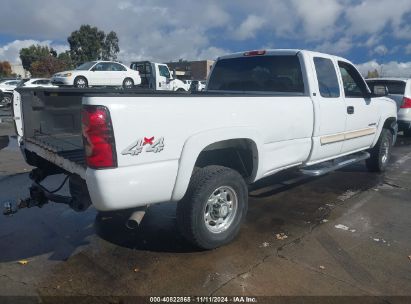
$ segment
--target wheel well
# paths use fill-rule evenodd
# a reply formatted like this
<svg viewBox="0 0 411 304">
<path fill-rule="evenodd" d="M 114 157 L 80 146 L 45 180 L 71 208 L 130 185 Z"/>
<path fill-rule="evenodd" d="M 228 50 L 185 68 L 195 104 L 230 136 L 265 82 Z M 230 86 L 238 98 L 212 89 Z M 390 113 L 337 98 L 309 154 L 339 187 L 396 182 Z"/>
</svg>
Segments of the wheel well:
<svg viewBox="0 0 411 304">
<path fill-rule="evenodd" d="M 389 117 L 391 118 L 387 118 L 384 123 L 383 128 L 389 129 L 393 134 L 394 135 L 395 135 L 395 131 L 394 124 L 396 122 L 396 118 L 394 117 Z"/>
<path fill-rule="evenodd" d="M 206 147 L 199 155 L 195 164 L 195 166 L 201 168 L 210 165 L 218 165 L 228 167 L 237 171 L 245 178 L 249 178 L 255 176 L 256 170 L 258 167 L 258 153 L 256 144 L 252 140 L 246 139 L 232 139 L 214 143 Z"/>
<path fill-rule="evenodd" d="M 88 81 L 86 77 L 82 75 L 79 75 L 75 77 L 74 80 L 75 81 L 77 80 L 75 79 L 81 78 L 85 79 L 88 83 Z"/>
</svg>

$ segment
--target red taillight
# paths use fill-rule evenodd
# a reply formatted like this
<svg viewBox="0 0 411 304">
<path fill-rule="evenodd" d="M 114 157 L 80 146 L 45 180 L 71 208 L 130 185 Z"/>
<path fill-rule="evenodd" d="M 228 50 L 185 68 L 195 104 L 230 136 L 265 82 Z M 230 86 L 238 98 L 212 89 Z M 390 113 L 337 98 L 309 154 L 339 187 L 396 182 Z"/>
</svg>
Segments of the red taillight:
<svg viewBox="0 0 411 304">
<path fill-rule="evenodd" d="M 249 51 L 244 53 L 243 55 L 246 56 L 254 56 L 265 55 L 266 51 L 264 50 L 256 50 L 254 51 Z"/>
<path fill-rule="evenodd" d="M 402 108 L 411 108 L 411 100 L 410 98 L 404 97 L 403 99 L 403 103 L 401 107 Z"/>
<path fill-rule="evenodd" d="M 82 121 L 83 141 L 85 149 L 86 159 L 87 165 L 91 168 L 96 169 L 117 167 L 117 161 L 116 156 L 114 136 L 109 112 L 107 108 L 103 106 L 84 106 L 82 113 Z"/>
</svg>

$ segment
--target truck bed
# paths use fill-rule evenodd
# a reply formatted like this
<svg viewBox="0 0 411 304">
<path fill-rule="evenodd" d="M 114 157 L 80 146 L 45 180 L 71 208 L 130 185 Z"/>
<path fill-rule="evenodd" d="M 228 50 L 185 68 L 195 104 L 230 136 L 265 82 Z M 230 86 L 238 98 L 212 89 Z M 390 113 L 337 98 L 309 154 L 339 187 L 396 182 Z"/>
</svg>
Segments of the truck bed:
<svg viewBox="0 0 411 304">
<path fill-rule="evenodd" d="M 110 97 L 114 99 L 120 97 L 141 97 L 137 101 L 141 98 L 158 96 L 172 99 L 177 96 L 183 99 L 195 96 L 205 98 L 209 97 L 250 96 L 289 96 L 293 94 L 284 93 L 278 94 L 231 92 L 197 92 L 192 94 L 177 92 L 167 92 L 139 89 L 124 90 L 112 88 L 89 88 L 85 89 L 67 88 L 20 88 L 16 90 L 21 96 L 21 111 L 23 126 L 23 140 L 25 144 L 25 149 L 36 154 L 40 157 L 61 167 L 69 172 L 78 174 L 84 178 L 86 168 L 82 138 L 81 121 L 82 101 L 84 97 Z M 293 95 L 304 96 L 297 93 Z"/>
<path fill-rule="evenodd" d="M 55 153 L 59 156 L 69 161 L 81 166 L 85 168 L 86 166 L 83 147 L 82 140 L 81 136 L 72 134 L 59 134 L 54 136 L 48 135 L 42 135 L 33 137 L 27 139 L 27 141 L 44 149 L 51 152 Z"/>
</svg>

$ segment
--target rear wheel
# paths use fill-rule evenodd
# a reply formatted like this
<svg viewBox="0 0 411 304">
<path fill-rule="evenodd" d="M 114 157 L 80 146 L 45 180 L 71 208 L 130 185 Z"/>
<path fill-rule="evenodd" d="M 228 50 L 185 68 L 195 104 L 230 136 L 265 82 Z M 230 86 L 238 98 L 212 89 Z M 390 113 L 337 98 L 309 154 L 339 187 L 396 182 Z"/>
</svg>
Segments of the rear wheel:
<svg viewBox="0 0 411 304">
<path fill-rule="evenodd" d="M 228 243 L 233 240 L 238 233 L 241 225 L 246 216 L 248 204 L 248 190 L 245 182 L 243 178 L 238 172 L 226 167 L 218 166 L 208 166 L 195 171 L 192 177 L 186 194 L 182 200 L 178 203 L 177 210 L 177 218 L 179 229 L 182 234 L 188 241 L 201 248 L 206 249 L 212 249 Z"/>
<path fill-rule="evenodd" d="M 88 83 L 86 78 L 82 76 L 79 76 L 74 79 L 74 87 L 79 88 L 86 88 L 88 87 Z"/>
<path fill-rule="evenodd" d="M 134 81 L 130 78 L 126 78 L 125 80 L 124 78 L 123 84 L 124 85 L 122 85 L 124 89 L 129 89 L 133 88 L 134 84 Z"/>
<path fill-rule="evenodd" d="M 386 169 L 391 156 L 392 145 L 393 141 L 393 135 L 389 129 L 383 129 L 378 140 L 376 145 L 369 151 L 370 155 L 370 158 L 366 160 L 366 165 L 369 171 L 374 172 L 384 172 Z"/>
</svg>

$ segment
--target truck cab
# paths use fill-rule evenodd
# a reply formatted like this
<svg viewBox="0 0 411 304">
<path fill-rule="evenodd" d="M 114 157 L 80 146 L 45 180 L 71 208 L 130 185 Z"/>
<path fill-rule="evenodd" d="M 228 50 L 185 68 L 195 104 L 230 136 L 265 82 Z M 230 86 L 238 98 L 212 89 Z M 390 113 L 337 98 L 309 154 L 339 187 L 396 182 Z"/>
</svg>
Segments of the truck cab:
<svg viewBox="0 0 411 304">
<path fill-rule="evenodd" d="M 158 63 L 147 61 L 141 61 L 137 62 L 132 62 L 129 68 L 139 71 L 142 81 L 140 86 L 144 88 L 152 89 L 158 91 L 188 91 L 187 87 L 184 82 L 178 79 L 173 77 L 174 75 L 166 64 Z"/>
</svg>

